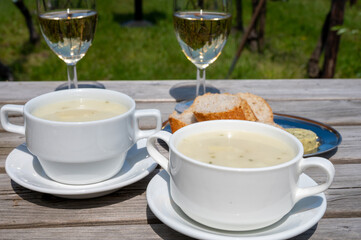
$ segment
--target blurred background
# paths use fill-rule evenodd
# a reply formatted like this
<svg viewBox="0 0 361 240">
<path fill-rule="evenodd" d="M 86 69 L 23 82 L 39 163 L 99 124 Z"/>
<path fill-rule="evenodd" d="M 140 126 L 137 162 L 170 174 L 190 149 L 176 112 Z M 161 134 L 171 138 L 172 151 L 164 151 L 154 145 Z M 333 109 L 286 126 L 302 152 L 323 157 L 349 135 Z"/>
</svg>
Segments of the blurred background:
<svg viewBox="0 0 361 240">
<path fill-rule="evenodd" d="M 246 45 L 229 78 L 236 79 L 273 79 L 322 77 L 323 58 L 325 54 L 321 39 L 323 26 L 332 9 L 343 14 L 342 25 L 337 24 L 327 31 L 336 32 L 340 40 L 337 52 L 337 62 L 332 78 L 361 78 L 361 0 L 345 0 L 344 9 L 336 8 L 331 4 L 339 0 L 267 0 L 254 33 L 250 34 Z M 195 79 L 196 68 L 183 54 L 174 34 L 172 14 L 173 10 L 173 0 L 142 0 L 142 14 L 135 17 L 150 24 L 132 24 L 135 16 L 135 0 L 97 0 L 97 7 L 99 17 L 94 42 L 85 57 L 77 64 L 79 80 L 156 80 L 179 79 Z M 36 14 L 36 1 L 30 0 L 17 1 L 0 0 L 0 80 L 33 81 L 66 80 L 66 65 L 49 48 L 41 35 Z M 223 79 L 227 77 L 230 68 L 259 0 L 234 0 L 233 9 L 233 30 L 219 59 L 207 68 L 207 79 Z M 31 17 L 34 28 L 33 35 L 29 34 L 29 27 L 24 16 Z M 311 69 L 309 61 L 312 57 L 314 67 L 319 68 L 320 72 Z"/>
</svg>

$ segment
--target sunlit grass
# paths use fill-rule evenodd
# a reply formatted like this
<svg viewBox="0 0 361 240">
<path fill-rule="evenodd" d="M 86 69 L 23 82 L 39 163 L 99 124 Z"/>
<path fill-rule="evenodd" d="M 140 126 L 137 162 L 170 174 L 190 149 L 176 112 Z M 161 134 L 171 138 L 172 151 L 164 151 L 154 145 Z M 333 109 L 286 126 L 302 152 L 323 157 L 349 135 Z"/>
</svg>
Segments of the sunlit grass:
<svg viewBox="0 0 361 240">
<path fill-rule="evenodd" d="M 99 19 L 94 42 L 87 54 L 78 64 L 78 76 L 80 80 L 135 80 L 194 79 L 196 74 L 196 69 L 184 56 L 178 44 L 173 30 L 172 13 L 172 1 L 166 0 L 143 0 L 144 16 L 154 24 L 151 28 L 126 28 L 121 24 L 132 18 L 134 0 L 114 1 L 108 1 L 97 1 L 99 14 Z M 231 77 L 235 79 L 248 79 L 307 78 L 307 62 L 318 40 L 324 19 L 330 7 L 330 0 L 309 1 L 305 0 L 290 0 L 288 1 L 267 1 L 267 15 L 264 53 L 260 54 L 253 52 L 246 48 L 243 52 Z M 11 1 L 0 1 L 0 60 L 11 67 L 16 79 L 21 81 L 36 80 L 66 80 L 66 66 L 48 47 L 43 39 L 34 47 L 28 44 L 28 32 L 23 17 Z M 342 35 L 337 64 L 335 77 L 342 78 L 354 78 L 361 77 L 361 32 L 358 36 L 347 33 Z M 232 33 L 219 59 L 207 69 L 207 79 L 222 79 L 226 76 L 241 37 L 241 33 Z M 345 27 L 361 30 L 361 1 L 350 9 L 348 4 L 345 13 Z M 250 0 L 243 0 L 245 26 L 249 23 L 251 15 Z M 38 29 L 37 19 L 35 17 L 35 0 L 24 0 L 25 3 L 33 14 L 35 23 Z"/>
</svg>

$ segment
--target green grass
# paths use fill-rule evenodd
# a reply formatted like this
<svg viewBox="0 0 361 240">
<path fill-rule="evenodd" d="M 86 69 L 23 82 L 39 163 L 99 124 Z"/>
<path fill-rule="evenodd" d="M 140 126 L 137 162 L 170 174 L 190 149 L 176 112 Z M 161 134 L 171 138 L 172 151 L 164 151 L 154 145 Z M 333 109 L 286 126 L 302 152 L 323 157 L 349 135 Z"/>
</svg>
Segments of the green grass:
<svg viewBox="0 0 361 240">
<path fill-rule="evenodd" d="M 99 1 L 97 3 L 99 19 L 94 43 L 86 55 L 78 64 L 78 79 L 83 80 L 152 80 L 175 79 L 194 79 L 196 74 L 196 69 L 185 57 L 181 51 L 174 34 L 172 22 L 172 1 L 166 0 L 144 0 L 143 5 L 145 18 L 153 22 L 154 26 L 146 28 L 130 28 L 124 27 L 120 24 L 132 19 L 133 7 L 133 0 L 113 1 Z M 317 42 L 324 19 L 330 7 L 330 0 L 290 0 L 288 1 L 267 1 L 267 14 L 265 40 L 265 49 L 263 54 L 255 53 L 246 48 L 243 52 L 232 75 L 233 79 L 252 79 L 307 78 L 306 64 Z M 39 80 L 66 80 L 66 66 L 48 47 L 43 39 L 35 46 L 31 46 L 28 42 L 28 32 L 23 17 L 11 1 L 0 1 L 0 60 L 11 67 L 16 80 L 22 81 Z M 351 29 L 360 29 L 360 33 L 356 35 L 348 33 L 342 35 L 337 62 L 335 78 L 361 78 L 361 2 L 356 5 L 351 8 L 347 3 L 344 26 Z M 241 33 L 232 33 L 219 59 L 207 68 L 207 79 L 225 79 L 241 37 Z M 243 0 L 244 8 L 244 20 L 247 26 L 251 17 L 250 0 Z M 37 20 L 35 16 L 35 0 L 24 0 L 32 13 L 39 32 Z"/>
</svg>

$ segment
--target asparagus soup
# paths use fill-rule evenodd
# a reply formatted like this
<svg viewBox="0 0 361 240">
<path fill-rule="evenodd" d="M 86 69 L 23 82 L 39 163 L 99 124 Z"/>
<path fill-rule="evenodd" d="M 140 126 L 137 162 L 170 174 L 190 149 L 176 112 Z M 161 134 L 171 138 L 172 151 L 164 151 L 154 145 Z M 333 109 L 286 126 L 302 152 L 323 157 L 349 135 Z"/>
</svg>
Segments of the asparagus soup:
<svg viewBox="0 0 361 240">
<path fill-rule="evenodd" d="M 229 167 L 240 168 L 249 168 L 266 167 L 280 164 L 288 161 L 294 158 L 296 154 L 295 150 L 286 143 L 274 137 L 269 136 L 252 132 L 240 131 L 211 131 L 209 132 L 193 134 L 182 139 L 177 146 L 177 150 L 186 156 L 196 160 L 211 164 Z"/>
<path fill-rule="evenodd" d="M 101 120 L 117 116 L 126 112 L 129 109 L 124 105 L 119 103 L 106 100 L 99 99 L 83 98 L 76 99 L 56 102 L 47 104 L 43 106 L 37 108 L 31 113 L 35 116 L 44 119 L 53 121 L 68 122 L 81 122 Z"/>
</svg>

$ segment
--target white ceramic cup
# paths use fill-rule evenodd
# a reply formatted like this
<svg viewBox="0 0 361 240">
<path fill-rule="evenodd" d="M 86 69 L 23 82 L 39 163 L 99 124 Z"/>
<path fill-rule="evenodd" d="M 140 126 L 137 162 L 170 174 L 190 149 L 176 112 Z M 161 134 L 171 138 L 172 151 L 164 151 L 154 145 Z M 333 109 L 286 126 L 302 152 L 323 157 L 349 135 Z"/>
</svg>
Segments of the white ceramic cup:
<svg viewBox="0 0 361 240">
<path fill-rule="evenodd" d="M 37 157 L 46 174 L 55 181 L 68 184 L 89 184 L 99 182 L 110 178 L 116 174 L 122 168 L 127 152 L 139 139 L 148 137 L 161 129 L 161 116 L 160 111 L 155 109 L 135 110 L 136 105 L 134 100 L 128 96 L 122 93 L 114 91 L 101 89 L 73 89 L 48 93 L 32 99 L 24 105 L 6 105 L 1 108 L 1 122 L 4 129 L 10 132 L 25 134 L 27 146 L 30 152 Z M 62 122 L 45 120 L 32 115 L 33 110 L 48 103 L 83 98 L 104 99 L 125 105 L 129 110 L 122 114 L 108 119 L 86 122 Z M 143 117 L 150 117 L 156 119 L 156 129 L 140 131 L 138 124 L 138 120 Z M 7 115 L 11 112 L 21 113 L 24 117 L 24 125 L 22 126 L 10 123 Z"/>
<path fill-rule="evenodd" d="M 303 147 L 299 140 L 287 132 L 278 128 L 264 124 L 255 122 L 235 120 L 217 120 L 195 123 L 182 128 L 173 134 L 163 131 L 157 133 L 148 138 L 147 149 L 152 158 L 161 165 L 170 176 L 170 195 L 174 202 L 190 217 L 196 221 L 214 228 L 233 231 L 258 229 L 272 224 L 278 221 L 292 209 L 296 202 L 303 198 L 323 192 L 330 186 L 333 180 L 335 170 L 331 162 L 326 159 L 318 157 L 303 159 Z M 273 166 L 260 168 L 234 168 L 212 165 L 192 159 L 184 155 L 177 150 L 177 145 L 183 138 L 195 134 L 214 130 L 220 130 L 231 131 L 238 130 L 263 134 L 277 138 L 288 144 L 297 154 L 293 159 L 285 163 Z M 326 172 L 327 178 L 325 183 L 313 187 L 303 188 L 298 187 L 297 184 L 300 174 L 309 167 L 316 167 Z M 155 144 L 158 139 L 165 141 L 169 146 L 169 160 L 158 151 Z"/>
</svg>

